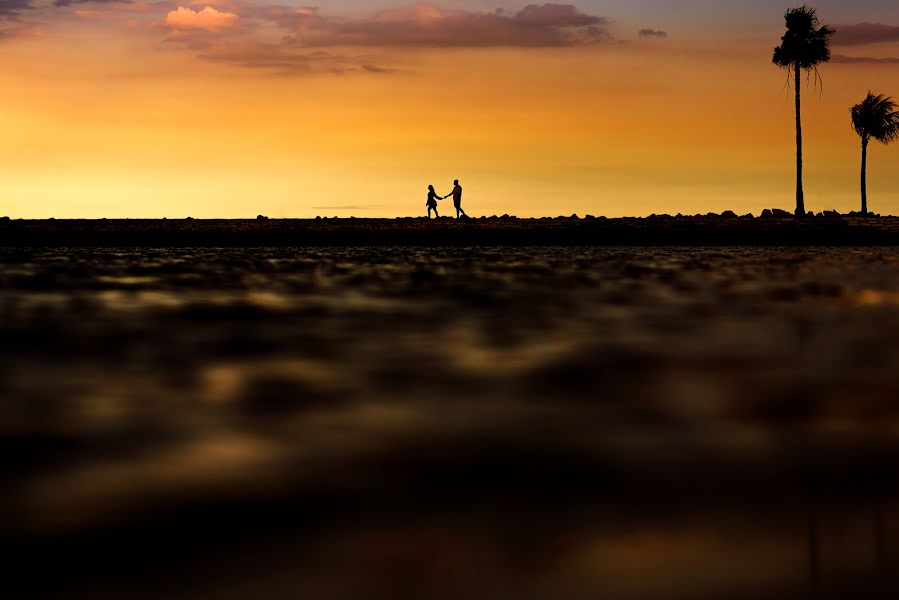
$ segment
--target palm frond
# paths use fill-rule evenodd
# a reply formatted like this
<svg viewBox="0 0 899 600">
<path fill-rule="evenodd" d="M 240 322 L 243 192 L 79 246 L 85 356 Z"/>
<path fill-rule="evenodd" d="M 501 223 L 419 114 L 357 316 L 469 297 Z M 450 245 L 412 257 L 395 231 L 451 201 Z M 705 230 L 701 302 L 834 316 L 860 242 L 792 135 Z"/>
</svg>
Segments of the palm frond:
<svg viewBox="0 0 899 600">
<path fill-rule="evenodd" d="M 881 143 L 886 144 L 899 139 L 899 112 L 897 112 L 897 105 L 891 97 L 883 95 L 875 95 L 869 91 L 865 99 L 851 108 L 851 117 L 852 127 L 865 143 L 871 138 Z"/>
<path fill-rule="evenodd" d="M 832 27 L 820 24 L 816 9 L 803 4 L 801 7 L 788 10 L 785 15 L 786 31 L 781 40 L 781 45 L 775 48 L 772 59 L 773 64 L 788 70 L 796 68 L 809 71 L 814 69 L 817 65 L 829 61 L 831 57 L 831 39 L 835 31 Z"/>
</svg>

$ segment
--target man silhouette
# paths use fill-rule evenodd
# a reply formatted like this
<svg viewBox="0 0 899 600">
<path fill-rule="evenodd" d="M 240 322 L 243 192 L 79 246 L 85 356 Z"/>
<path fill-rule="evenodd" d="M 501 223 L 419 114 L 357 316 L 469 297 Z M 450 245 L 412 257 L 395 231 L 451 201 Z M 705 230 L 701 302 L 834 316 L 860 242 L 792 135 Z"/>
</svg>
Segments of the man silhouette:
<svg viewBox="0 0 899 600">
<path fill-rule="evenodd" d="M 450 196 L 448 195 L 452 195 L 454 201 L 454 205 L 456 210 L 456 219 L 461 218 L 461 216 L 467 217 L 467 215 L 461 207 L 462 195 L 462 188 L 459 184 L 459 180 L 455 179 L 454 182 L 454 187 L 451 193 L 444 197 L 445 198 Z"/>
</svg>

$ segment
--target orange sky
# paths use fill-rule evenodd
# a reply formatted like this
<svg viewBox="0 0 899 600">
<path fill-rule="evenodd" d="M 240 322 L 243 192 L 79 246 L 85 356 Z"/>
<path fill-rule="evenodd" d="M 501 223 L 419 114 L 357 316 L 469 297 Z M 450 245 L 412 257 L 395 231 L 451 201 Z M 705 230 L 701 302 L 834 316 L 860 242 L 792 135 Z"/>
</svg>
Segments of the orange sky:
<svg viewBox="0 0 899 600">
<path fill-rule="evenodd" d="M 655 212 L 759 211 L 772 205 L 792 209 L 794 166 L 792 98 L 784 88 L 785 74 L 770 64 L 770 54 L 782 31 L 780 9 L 766 30 L 747 29 L 726 43 L 685 25 L 666 39 L 638 40 L 637 21 L 602 24 L 603 39 L 557 41 L 554 30 L 529 27 L 521 45 L 429 47 L 408 30 L 444 13 L 416 13 L 416 21 L 394 30 L 389 19 L 353 22 L 345 26 L 294 24 L 305 43 L 285 46 L 283 27 L 263 18 L 250 21 L 254 5 L 220 0 L 217 11 L 198 12 L 207 5 L 196 3 L 186 21 L 178 21 L 178 5 L 86 3 L 43 9 L 39 18 L 21 11 L 0 41 L 0 211 L 13 217 L 254 217 L 259 212 L 274 217 L 326 215 L 393 216 L 423 213 L 427 183 L 447 194 L 455 177 L 462 179 L 469 213 L 531 216 L 569 214 L 643 215 Z M 870 89 L 899 95 L 899 64 L 831 64 L 823 67 L 824 95 L 805 90 L 806 200 L 809 209 L 858 209 L 859 142 L 849 125 L 849 107 Z M 869 204 L 874 211 L 899 214 L 899 147 L 873 147 L 869 167 Z M 518 43 L 521 27 L 506 16 L 496 19 L 497 35 Z M 860 49 L 875 56 L 899 56 L 894 42 Z"/>
</svg>

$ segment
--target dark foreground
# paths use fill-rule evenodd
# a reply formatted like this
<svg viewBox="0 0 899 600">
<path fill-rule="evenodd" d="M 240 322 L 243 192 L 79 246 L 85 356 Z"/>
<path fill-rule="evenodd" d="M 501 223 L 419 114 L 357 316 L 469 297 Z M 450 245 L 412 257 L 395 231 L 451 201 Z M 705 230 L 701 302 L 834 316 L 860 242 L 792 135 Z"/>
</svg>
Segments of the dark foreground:
<svg viewBox="0 0 899 600">
<path fill-rule="evenodd" d="M 548 245 L 570 246 L 659 245 L 793 245 L 899 245 L 899 218 L 826 215 L 797 219 L 790 216 L 761 218 L 714 215 L 607 219 L 603 217 L 522 219 L 507 216 L 457 220 L 448 218 L 345 219 L 199 220 L 14 220 L 0 221 L 0 247 L 229 247 L 406 246 L 525 246 Z"/>
<path fill-rule="evenodd" d="M 0 479 L 1 596 L 107 599 L 135 598 L 472 599 L 622 599 L 887 598 L 899 582 L 899 377 L 899 250 L 891 248 L 381 248 L 2 250 L 0 254 Z"/>
</svg>

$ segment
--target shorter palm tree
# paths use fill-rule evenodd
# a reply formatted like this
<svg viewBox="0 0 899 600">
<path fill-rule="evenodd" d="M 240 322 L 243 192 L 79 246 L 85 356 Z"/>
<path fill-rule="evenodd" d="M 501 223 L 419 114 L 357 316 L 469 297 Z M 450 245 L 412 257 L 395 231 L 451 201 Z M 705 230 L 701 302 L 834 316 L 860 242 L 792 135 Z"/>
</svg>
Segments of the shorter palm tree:
<svg viewBox="0 0 899 600">
<path fill-rule="evenodd" d="M 862 201 L 861 210 L 863 214 L 867 214 L 867 185 L 866 181 L 867 163 L 867 149 L 869 142 L 873 139 L 883 144 L 887 144 L 899 138 L 899 114 L 896 103 L 890 97 L 882 95 L 876 96 L 869 91 L 864 101 L 851 108 L 852 127 L 862 139 L 861 194 Z"/>
</svg>

